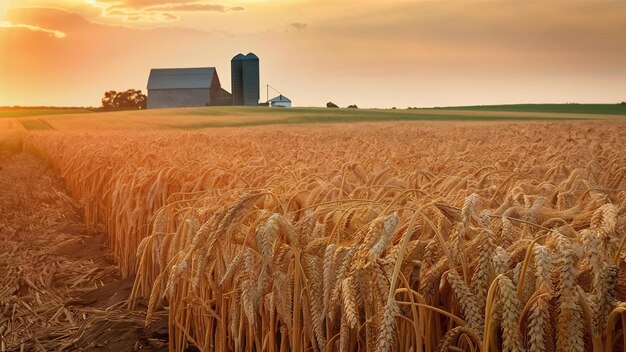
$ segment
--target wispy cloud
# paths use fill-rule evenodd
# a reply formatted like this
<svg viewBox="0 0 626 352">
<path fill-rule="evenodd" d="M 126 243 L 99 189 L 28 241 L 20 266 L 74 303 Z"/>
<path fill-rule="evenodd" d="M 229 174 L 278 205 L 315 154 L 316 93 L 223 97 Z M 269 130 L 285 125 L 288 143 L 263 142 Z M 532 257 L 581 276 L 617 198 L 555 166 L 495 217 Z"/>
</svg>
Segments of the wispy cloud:
<svg viewBox="0 0 626 352">
<path fill-rule="evenodd" d="M 298 30 L 302 30 L 307 28 L 308 26 L 308 24 L 307 23 L 295 22 L 296 23 L 291 23 L 290 26 Z"/>
<path fill-rule="evenodd" d="M 123 8 L 113 8 L 109 9 L 105 9 L 102 14 L 107 17 L 119 17 L 125 20 L 135 22 L 139 21 L 148 22 L 169 22 L 176 21 L 180 18 L 173 14 L 168 12 L 150 11 L 139 11 L 131 10 Z"/>
<path fill-rule="evenodd" d="M 223 5 L 216 4 L 202 3 L 185 3 L 177 4 L 167 3 L 165 4 L 157 5 L 143 8 L 142 11 L 161 11 L 184 12 L 226 12 L 228 8 Z"/>
<path fill-rule="evenodd" d="M 178 13 L 205 12 L 215 12 L 224 13 L 234 11 L 242 11 L 246 9 L 241 6 L 231 6 L 205 1 L 173 0 L 162 1 L 154 0 L 127 0 L 123 1 L 117 0 L 97 0 L 89 3 L 93 6 L 102 9 L 102 14 L 106 17 L 120 17 L 129 21 L 160 22 L 168 22 L 175 21 L 179 19 Z"/>
<path fill-rule="evenodd" d="M 0 21 L 0 28 L 19 28 L 37 32 L 42 32 L 47 34 L 53 37 L 61 39 L 67 37 L 66 33 L 59 31 L 45 28 L 34 25 L 24 24 L 15 24 L 11 22 L 5 21 Z"/>
</svg>

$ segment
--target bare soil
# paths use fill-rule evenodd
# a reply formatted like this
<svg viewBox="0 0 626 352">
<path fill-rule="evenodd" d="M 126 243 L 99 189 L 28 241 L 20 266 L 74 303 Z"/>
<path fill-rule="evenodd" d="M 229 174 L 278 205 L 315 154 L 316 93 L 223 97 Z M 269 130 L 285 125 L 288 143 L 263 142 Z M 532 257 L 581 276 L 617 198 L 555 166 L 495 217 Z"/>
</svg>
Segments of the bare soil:
<svg viewBox="0 0 626 352">
<path fill-rule="evenodd" d="M 145 313 L 142 306 L 136 311 L 127 310 L 127 299 L 133 284 L 133 278 L 121 279 L 106 244 L 106 235 L 87 229 L 83 223 L 78 204 L 67 195 L 62 180 L 32 155 L 0 152 L 0 351 L 167 351 L 167 329 L 162 329 L 163 318 L 144 330 Z"/>
</svg>

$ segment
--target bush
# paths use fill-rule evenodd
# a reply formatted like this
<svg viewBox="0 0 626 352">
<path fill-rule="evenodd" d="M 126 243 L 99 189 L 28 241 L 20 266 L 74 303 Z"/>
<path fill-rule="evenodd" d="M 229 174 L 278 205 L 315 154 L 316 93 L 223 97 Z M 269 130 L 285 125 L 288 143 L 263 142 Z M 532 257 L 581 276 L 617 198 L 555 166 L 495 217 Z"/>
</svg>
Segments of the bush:
<svg viewBox="0 0 626 352">
<path fill-rule="evenodd" d="M 338 108 L 338 104 L 337 106 L 336 104 L 332 102 L 328 102 L 326 105 L 327 108 Z"/>
<path fill-rule="evenodd" d="M 359 109 L 358 108 L 358 106 L 354 104 L 353 105 L 349 105 L 347 108 Z"/>
<path fill-rule="evenodd" d="M 128 91 L 122 92 L 111 91 L 105 92 L 104 98 L 102 100 L 102 107 L 106 110 L 118 110 L 141 109 L 146 109 L 147 105 L 147 96 L 139 90 L 129 89 Z"/>
</svg>

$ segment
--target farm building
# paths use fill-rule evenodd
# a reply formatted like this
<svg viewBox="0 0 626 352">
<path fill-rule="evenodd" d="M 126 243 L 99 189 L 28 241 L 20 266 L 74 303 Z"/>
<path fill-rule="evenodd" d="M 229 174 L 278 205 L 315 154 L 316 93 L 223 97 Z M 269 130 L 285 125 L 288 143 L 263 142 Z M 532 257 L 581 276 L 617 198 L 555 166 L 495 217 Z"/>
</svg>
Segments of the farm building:
<svg viewBox="0 0 626 352">
<path fill-rule="evenodd" d="M 275 107 L 291 107 L 291 100 L 281 94 L 281 95 L 269 100 L 270 106 Z"/>
<path fill-rule="evenodd" d="M 206 67 L 202 68 L 151 69 L 147 87 L 148 93 L 147 109 L 184 107 L 193 107 L 227 105 L 232 105 L 232 98 L 231 94 L 222 88 L 215 67 Z"/>
</svg>

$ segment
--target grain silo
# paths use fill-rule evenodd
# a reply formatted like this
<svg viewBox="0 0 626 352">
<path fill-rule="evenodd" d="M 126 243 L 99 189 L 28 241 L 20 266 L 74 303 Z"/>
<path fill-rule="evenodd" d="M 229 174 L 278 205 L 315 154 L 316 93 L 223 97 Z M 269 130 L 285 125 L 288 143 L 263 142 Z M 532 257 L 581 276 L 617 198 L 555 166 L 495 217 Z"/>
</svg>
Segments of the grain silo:
<svg viewBox="0 0 626 352">
<path fill-rule="evenodd" d="M 231 61 L 231 77 L 232 87 L 233 105 L 238 105 L 257 106 L 260 98 L 259 60 L 255 54 L 251 53 L 246 55 L 238 54 Z"/>
<path fill-rule="evenodd" d="M 246 57 L 241 53 L 233 57 L 231 61 L 231 85 L 233 102 L 231 103 L 234 105 L 243 105 L 243 84 L 242 73 L 243 75 L 242 67 L 243 59 Z"/>
<path fill-rule="evenodd" d="M 257 106 L 260 98 L 260 90 L 259 67 L 259 59 L 254 53 L 248 53 L 242 61 L 243 91 L 243 105 Z"/>
</svg>

